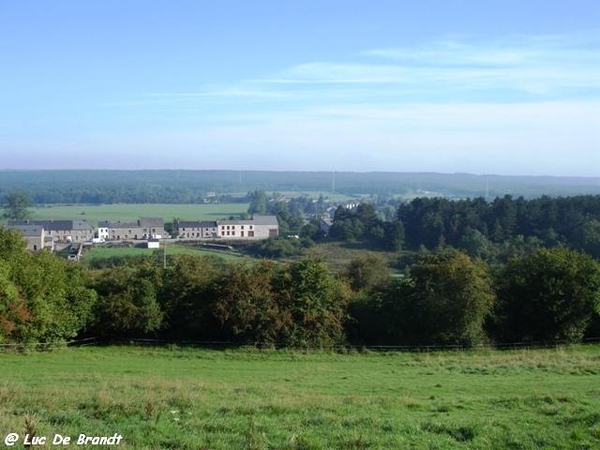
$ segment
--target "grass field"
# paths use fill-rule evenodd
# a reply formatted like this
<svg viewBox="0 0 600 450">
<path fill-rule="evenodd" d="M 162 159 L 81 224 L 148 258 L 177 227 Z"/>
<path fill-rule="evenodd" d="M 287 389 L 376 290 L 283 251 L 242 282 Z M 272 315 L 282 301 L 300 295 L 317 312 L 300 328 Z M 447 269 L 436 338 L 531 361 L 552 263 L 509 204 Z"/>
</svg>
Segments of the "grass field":
<svg viewBox="0 0 600 450">
<path fill-rule="evenodd" d="M 450 352 L 446 353 L 361 353 L 341 354 L 318 352 L 117 347 L 99 348 L 69 348 L 46 353 L 0 354 L 0 439 L 10 432 L 25 433 L 26 423 L 38 436 L 69 435 L 111 436 L 117 433 L 124 437 L 120 448 L 137 449 L 567 449 L 600 449 L 600 346 L 588 346 L 545 350 Z"/>
<path fill-rule="evenodd" d="M 159 250 L 140 247 L 124 248 L 115 247 L 111 248 L 104 246 L 95 246 L 84 254 L 84 260 L 89 261 L 113 257 L 130 256 L 151 256 L 156 250 L 162 255 L 164 248 L 164 242 Z M 167 255 L 184 254 L 199 256 L 208 255 L 216 256 L 233 261 L 238 260 L 244 256 L 233 252 L 227 252 L 219 250 L 203 249 L 194 248 L 187 246 L 172 244 L 167 244 L 166 251 Z"/>
<path fill-rule="evenodd" d="M 216 220 L 247 212 L 249 204 L 243 203 L 224 203 L 222 204 L 187 204 L 183 205 L 171 204 L 122 204 L 100 205 L 58 205 L 32 208 L 31 218 L 35 220 L 85 219 L 95 227 L 100 220 L 135 220 L 141 217 L 161 217 L 167 222 L 176 217 L 183 220 Z"/>
</svg>

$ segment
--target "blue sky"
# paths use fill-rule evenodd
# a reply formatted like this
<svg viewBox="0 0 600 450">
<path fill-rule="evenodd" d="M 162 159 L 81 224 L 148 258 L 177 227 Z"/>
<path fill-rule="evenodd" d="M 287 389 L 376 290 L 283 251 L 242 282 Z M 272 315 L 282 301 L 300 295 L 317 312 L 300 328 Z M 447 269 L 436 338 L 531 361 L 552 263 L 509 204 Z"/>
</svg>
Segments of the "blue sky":
<svg viewBox="0 0 600 450">
<path fill-rule="evenodd" d="M 81 168 L 390 171 L 423 171 L 539 175 L 600 176 L 600 3 L 591 0 L 471 1 L 239 1 L 23 1 L 0 0 L 0 154 L 0 169 Z"/>
</svg>

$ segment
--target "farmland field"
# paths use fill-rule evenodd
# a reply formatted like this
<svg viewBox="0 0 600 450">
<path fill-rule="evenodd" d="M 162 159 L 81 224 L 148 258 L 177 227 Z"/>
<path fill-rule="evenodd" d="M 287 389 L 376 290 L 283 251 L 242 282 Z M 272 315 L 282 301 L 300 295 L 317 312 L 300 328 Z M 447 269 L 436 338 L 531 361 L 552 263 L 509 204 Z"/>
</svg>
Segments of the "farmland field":
<svg viewBox="0 0 600 450">
<path fill-rule="evenodd" d="M 222 204 L 121 204 L 99 205 L 58 205 L 32 208 L 31 218 L 36 220 L 85 219 L 95 227 L 100 220 L 121 220 L 126 221 L 135 220 L 141 217 L 161 217 L 168 222 L 176 217 L 182 220 L 216 220 L 239 214 L 246 213 L 249 205 L 245 203 L 224 203 Z"/>
<path fill-rule="evenodd" d="M 140 449 L 463 449 L 600 449 L 600 346 L 588 346 L 541 350 L 453 352 L 441 353 L 335 353 L 241 349 L 227 350 L 122 347 L 72 348 L 40 353 L 0 353 L 0 438 L 13 431 L 23 436 L 26 424 L 39 436 L 77 436 L 82 433 L 91 436 L 123 435 L 121 448 Z"/>
</svg>

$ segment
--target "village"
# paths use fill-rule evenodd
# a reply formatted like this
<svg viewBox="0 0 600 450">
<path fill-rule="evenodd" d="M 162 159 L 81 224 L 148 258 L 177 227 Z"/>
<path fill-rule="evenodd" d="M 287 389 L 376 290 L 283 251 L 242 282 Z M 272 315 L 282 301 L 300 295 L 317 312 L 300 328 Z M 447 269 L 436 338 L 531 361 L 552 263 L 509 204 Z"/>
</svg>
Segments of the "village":
<svg viewBox="0 0 600 450">
<path fill-rule="evenodd" d="M 279 233 L 279 225 L 276 215 L 255 215 L 248 219 L 227 219 L 212 221 L 174 221 L 172 225 L 172 234 L 168 233 L 163 219 L 156 217 L 142 217 L 135 221 L 99 221 L 96 227 L 85 220 L 10 220 L 5 228 L 15 230 L 21 233 L 27 243 L 27 249 L 34 252 L 44 250 L 52 252 L 73 246 L 79 249 L 87 245 L 124 242 L 143 243 L 149 248 L 159 248 L 161 240 L 169 239 L 187 241 L 218 241 L 222 242 L 239 241 L 255 241 L 277 237 Z"/>
</svg>

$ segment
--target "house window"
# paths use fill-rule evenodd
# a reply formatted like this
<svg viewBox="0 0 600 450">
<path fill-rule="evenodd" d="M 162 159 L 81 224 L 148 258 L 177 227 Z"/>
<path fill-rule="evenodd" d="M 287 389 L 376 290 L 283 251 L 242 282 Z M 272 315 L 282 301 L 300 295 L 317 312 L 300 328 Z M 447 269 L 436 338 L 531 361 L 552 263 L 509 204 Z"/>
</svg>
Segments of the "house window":
<svg viewBox="0 0 600 450">
<path fill-rule="evenodd" d="M 223 230 L 221 233 L 222 236 L 225 236 L 225 232 Z"/>
</svg>

